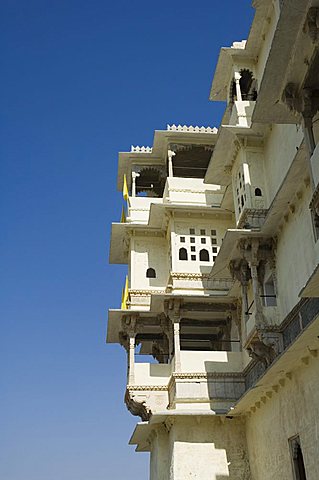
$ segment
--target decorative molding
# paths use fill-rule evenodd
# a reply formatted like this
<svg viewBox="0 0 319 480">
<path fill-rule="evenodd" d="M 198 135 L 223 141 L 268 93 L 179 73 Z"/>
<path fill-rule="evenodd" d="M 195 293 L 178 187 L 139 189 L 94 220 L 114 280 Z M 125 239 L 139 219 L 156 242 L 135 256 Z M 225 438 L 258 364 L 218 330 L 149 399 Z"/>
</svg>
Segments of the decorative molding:
<svg viewBox="0 0 319 480">
<path fill-rule="evenodd" d="M 211 133 L 216 134 L 219 130 L 215 127 L 194 126 L 190 125 L 191 126 L 183 125 L 174 125 L 176 124 L 171 125 L 167 124 L 167 131 L 171 131 L 199 133 Z"/>
<path fill-rule="evenodd" d="M 127 389 L 129 392 L 140 391 L 168 391 L 168 386 L 162 385 L 127 385 Z"/>
<path fill-rule="evenodd" d="M 146 146 L 135 146 L 131 145 L 131 153 L 152 153 L 152 147 Z"/>
<path fill-rule="evenodd" d="M 149 290 L 129 289 L 129 293 L 132 295 L 141 296 L 147 296 L 159 294 L 161 295 L 165 295 L 165 290 Z"/>
</svg>

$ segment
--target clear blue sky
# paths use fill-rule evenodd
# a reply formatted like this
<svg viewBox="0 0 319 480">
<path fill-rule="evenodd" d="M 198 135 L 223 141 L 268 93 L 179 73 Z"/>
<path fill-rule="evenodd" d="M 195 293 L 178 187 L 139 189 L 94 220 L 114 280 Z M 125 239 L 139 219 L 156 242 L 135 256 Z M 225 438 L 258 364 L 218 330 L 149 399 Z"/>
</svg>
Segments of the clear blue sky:
<svg viewBox="0 0 319 480">
<path fill-rule="evenodd" d="M 154 129 L 165 129 L 167 123 L 219 126 L 223 106 L 208 101 L 209 89 L 220 46 L 230 46 L 232 41 L 246 38 L 253 13 L 249 0 L 160 1 L 52 0 L 1 0 L 1 140 L 1 305 L 0 480 L 140 480 L 148 478 L 148 455 L 135 453 L 127 443 L 137 419 L 128 413 L 123 403 L 126 366 L 125 352 L 121 347 L 105 345 L 107 309 L 119 307 L 125 267 L 108 265 L 109 223 L 120 220 L 121 194 L 116 192 L 117 152 L 128 150 L 131 145 L 152 145 Z"/>
</svg>

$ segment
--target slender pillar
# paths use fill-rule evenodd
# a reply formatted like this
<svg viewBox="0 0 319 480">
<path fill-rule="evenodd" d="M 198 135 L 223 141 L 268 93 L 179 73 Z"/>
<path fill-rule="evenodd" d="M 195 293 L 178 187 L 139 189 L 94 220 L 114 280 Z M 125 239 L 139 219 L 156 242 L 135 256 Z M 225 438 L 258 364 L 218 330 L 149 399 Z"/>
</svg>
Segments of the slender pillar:
<svg viewBox="0 0 319 480">
<path fill-rule="evenodd" d="M 257 264 L 253 262 L 250 262 L 251 275 L 252 279 L 252 284 L 254 297 L 256 316 L 256 325 L 259 324 L 263 323 L 263 319 L 262 306 L 259 288 L 259 282 L 258 277 Z"/>
<path fill-rule="evenodd" d="M 174 344 L 175 364 L 175 371 L 180 373 L 181 369 L 180 346 L 180 323 L 179 319 L 174 319 L 173 327 L 174 335 Z"/>
<path fill-rule="evenodd" d="M 135 172 L 132 172 L 132 197 L 136 197 L 136 178 L 140 176 L 140 174 Z"/>
<path fill-rule="evenodd" d="M 237 101 L 242 101 L 242 96 L 241 92 L 240 83 L 241 76 L 239 72 L 235 72 L 234 76 L 236 87 L 236 91 Z"/>
<path fill-rule="evenodd" d="M 176 154 L 174 151 L 170 150 L 168 150 L 168 175 L 169 177 L 173 177 L 173 156 L 177 155 Z"/>
<path fill-rule="evenodd" d="M 129 339 L 128 360 L 128 384 L 130 385 L 134 384 L 135 380 L 135 333 L 130 333 L 129 335 Z"/>
</svg>

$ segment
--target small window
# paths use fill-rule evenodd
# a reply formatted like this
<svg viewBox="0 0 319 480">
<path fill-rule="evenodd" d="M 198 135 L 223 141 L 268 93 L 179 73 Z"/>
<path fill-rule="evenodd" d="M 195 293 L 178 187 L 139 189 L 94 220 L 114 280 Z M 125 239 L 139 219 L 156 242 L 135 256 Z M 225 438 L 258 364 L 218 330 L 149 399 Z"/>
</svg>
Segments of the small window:
<svg viewBox="0 0 319 480">
<path fill-rule="evenodd" d="M 213 260 L 215 263 L 216 257 L 216 256 L 213 256 Z"/>
<path fill-rule="evenodd" d="M 213 253 L 217 253 L 217 247 L 212 247 L 212 251 Z"/>
<path fill-rule="evenodd" d="M 216 230 L 211 230 L 211 234 L 212 236 L 216 236 Z"/>
<path fill-rule="evenodd" d="M 195 252 L 196 249 L 195 246 L 191 246 L 191 252 Z"/>
<path fill-rule="evenodd" d="M 216 238 L 212 238 L 211 241 L 212 245 L 216 245 L 217 243 L 217 242 Z"/>
<path fill-rule="evenodd" d="M 194 261 L 196 260 L 196 255 L 191 255 L 191 260 Z"/>
<path fill-rule="evenodd" d="M 294 437 L 289 440 L 290 448 L 292 463 L 294 478 L 294 480 L 307 480 L 305 467 L 301 445 L 299 436 L 295 436 L 297 437 Z"/>
<path fill-rule="evenodd" d="M 209 254 L 207 250 L 206 249 L 202 249 L 201 251 L 200 249 L 200 261 L 209 261 Z"/>
<path fill-rule="evenodd" d="M 206 235 L 206 233 L 205 229 L 201 229 L 200 231 L 200 235 Z"/>
<path fill-rule="evenodd" d="M 185 237 L 180 237 L 180 241 L 181 243 L 185 243 Z"/>
<path fill-rule="evenodd" d="M 195 237 L 190 237 L 190 243 L 195 243 Z"/>
<path fill-rule="evenodd" d="M 146 272 L 146 277 L 149 278 L 156 278 L 156 273 L 155 269 L 151 268 L 148 268 Z"/>
<path fill-rule="evenodd" d="M 201 238 L 201 244 L 206 244 L 206 238 Z"/>
<path fill-rule="evenodd" d="M 258 187 L 256 188 L 255 189 L 255 196 L 257 197 L 261 197 L 262 195 L 262 190 Z"/>
<path fill-rule="evenodd" d="M 188 256 L 186 248 L 180 248 L 179 251 L 179 260 L 188 260 Z"/>
<path fill-rule="evenodd" d="M 276 294 L 274 280 L 273 275 L 270 275 L 266 280 L 264 283 L 264 305 L 267 306 L 276 306 L 277 304 Z"/>
<path fill-rule="evenodd" d="M 242 194 L 241 196 L 241 205 L 243 208 L 244 204 L 244 199 Z"/>
<path fill-rule="evenodd" d="M 190 229 L 190 234 L 193 235 L 195 234 L 195 229 L 193 228 Z"/>
</svg>

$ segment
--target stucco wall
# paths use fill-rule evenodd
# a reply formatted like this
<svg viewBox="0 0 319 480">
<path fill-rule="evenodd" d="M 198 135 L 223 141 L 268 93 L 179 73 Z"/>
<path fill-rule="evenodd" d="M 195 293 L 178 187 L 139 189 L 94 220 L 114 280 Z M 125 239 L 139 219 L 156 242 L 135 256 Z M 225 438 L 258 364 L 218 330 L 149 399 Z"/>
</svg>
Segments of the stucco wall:
<svg viewBox="0 0 319 480">
<path fill-rule="evenodd" d="M 299 367 L 293 374 L 291 380 L 287 380 L 286 385 L 273 395 L 271 399 L 247 419 L 247 428 L 246 432 L 251 471 L 253 480 L 271 480 L 275 479 L 288 480 L 293 479 L 288 439 L 296 435 L 300 436 L 306 470 L 307 480 L 319 480 L 319 466 L 318 462 L 319 452 L 319 363 L 318 358 L 313 358 L 307 366 Z"/>
<path fill-rule="evenodd" d="M 222 420 L 217 417 L 210 418 L 197 416 L 175 420 L 169 434 L 170 450 L 170 471 L 169 480 L 186 480 L 190 479 L 207 480 L 250 480 L 250 475 L 246 447 L 246 443 L 244 425 L 240 419 L 228 419 Z"/>
<path fill-rule="evenodd" d="M 167 243 L 164 238 L 150 237 L 138 237 L 136 236 L 132 238 L 131 245 L 130 285 L 130 289 L 148 289 L 165 288 L 167 281 L 169 272 L 168 263 L 168 256 Z M 156 272 L 156 278 L 146 278 L 146 271 L 149 267 L 154 268 Z"/>
</svg>

